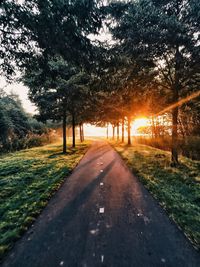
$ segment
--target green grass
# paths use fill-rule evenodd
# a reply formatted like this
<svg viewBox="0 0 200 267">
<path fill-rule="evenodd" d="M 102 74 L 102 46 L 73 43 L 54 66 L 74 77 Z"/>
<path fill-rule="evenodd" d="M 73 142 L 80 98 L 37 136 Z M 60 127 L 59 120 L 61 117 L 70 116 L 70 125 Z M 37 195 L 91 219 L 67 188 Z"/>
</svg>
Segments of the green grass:
<svg viewBox="0 0 200 267">
<path fill-rule="evenodd" d="M 62 183 L 79 161 L 86 151 L 89 144 L 86 143 L 82 144 L 78 144 L 76 149 L 69 148 L 66 155 L 62 155 L 62 148 L 60 145 L 56 144 L 30 149 L 8 154 L 0 157 L 0 219 L 0 259 L 11 248 L 14 243 L 27 229 L 41 211 L 46 205 L 49 199 Z"/>
<path fill-rule="evenodd" d="M 112 143 L 112 144 L 129 166 L 142 182 L 145 186 L 165 209 L 168 212 L 170 219 L 171 217 L 184 232 L 196 248 L 200 249 L 200 161 L 193 161 L 187 158 L 183 157 L 180 158 L 180 166 L 177 168 L 170 167 L 170 153 L 165 151 L 144 145 L 137 145 L 128 146 L 117 143 Z"/>
</svg>

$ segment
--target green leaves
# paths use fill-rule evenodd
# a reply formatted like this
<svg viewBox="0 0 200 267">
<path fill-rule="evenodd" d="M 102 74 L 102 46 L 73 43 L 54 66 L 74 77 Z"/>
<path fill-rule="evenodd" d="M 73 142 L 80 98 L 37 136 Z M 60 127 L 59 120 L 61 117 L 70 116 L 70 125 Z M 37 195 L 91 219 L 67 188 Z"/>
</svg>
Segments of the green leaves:
<svg viewBox="0 0 200 267">
<path fill-rule="evenodd" d="M 102 17 L 100 11 L 100 7 L 95 0 L 79 1 L 65 1 L 59 0 L 47 1 L 36 1 L 30 0 L 19 4 L 15 1 L 9 0 L 11 1 L 3 1 L 1 6 L 2 14 L 0 21 L 0 26 L 1 36 L 0 40 L 1 44 L 0 55 L 3 60 L 2 65 L 2 69 L 4 73 L 11 77 L 16 67 L 21 69 L 28 68 L 29 60 L 36 57 L 42 53 L 45 57 L 58 55 L 63 57 L 66 60 L 77 64 L 83 65 L 87 64 L 88 59 L 90 55 L 92 47 L 89 39 L 86 35 L 97 33 L 101 26 Z"/>
</svg>

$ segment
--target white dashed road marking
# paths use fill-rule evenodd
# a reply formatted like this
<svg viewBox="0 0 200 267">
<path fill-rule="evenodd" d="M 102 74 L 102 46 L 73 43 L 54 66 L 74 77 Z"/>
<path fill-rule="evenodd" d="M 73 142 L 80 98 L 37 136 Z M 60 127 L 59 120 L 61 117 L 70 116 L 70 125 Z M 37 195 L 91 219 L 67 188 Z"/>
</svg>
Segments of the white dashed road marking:
<svg viewBox="0 0 200 267">
<path fill-rule="evenodd" d="M 101 255 L 101 261 L 103 264 L 104 260 L 104 255 Z"/>
<path fill-rule="evenodd" d="M 99 209 L 99 213 L 104 213 L 104 207 L 103 207 Z"/>
<path fill-rule="evenodd" d="M 97 235 L 99 231 L 99 229 L 92 229 L 94 230 L 90 230 L 90 234 L 95 235 Z"/>
</svg>

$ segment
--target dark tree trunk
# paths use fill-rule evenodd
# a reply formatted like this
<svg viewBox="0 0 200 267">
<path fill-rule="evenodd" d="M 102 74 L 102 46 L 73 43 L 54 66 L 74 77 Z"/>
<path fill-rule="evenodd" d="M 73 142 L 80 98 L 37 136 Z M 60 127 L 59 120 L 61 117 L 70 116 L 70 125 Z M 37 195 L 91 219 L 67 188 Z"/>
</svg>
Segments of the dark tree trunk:
<svg viewBox="0 0 200 267">
<path fill-rule="evenodd" d="M 108 126 L 108 122 L 107 124 L 107 128 L 106 130 L 107 140 L 109 137 Z"/>
<path fill-rule="evenodd" d="M 82 127 L 82 124 L 80 122 L 79 126 L 80 138 L 80 142 L 83 142 Z"/>
<path fill-rule="evenodd" d="M 113 138 L 112 138 L 114 141 L 115 137 L 115 126 L 113 126 Z"/>
<path fill-rule="evenodd" d="M 181 117 L 179 120 L 178 118 L 178 124 L 180 127 L 180 131 L 182 135 L 183 139 L 185 139 L 185 133 L 184 128 Z"/>
<path fill-rule="evenodd" d="M 179 162 L 178 161 L 178 134 L 177 130 L 178 126 L 177 128 L 178 122 L 178 107 L 177 107 L 173 109 L 172 114 L 172 152 L 171 150 L 172 156 L 171 158 L 172 162 L 172 166 L 177 166 Z"/>
<path fill-rule="evenodd" d="M 155 128 L 154 121 L 154 117 L 152 115 L 152 140 L 154 138 L 155 134 Z"/>
<path fill-rule="evenodd" d="M 82 141 L 84 141 L 85 140 L 84 135 L 84 124 L 81 124 L 82 134 Z"/>
<path fill-rule="evenodd" d="M 128 145 L 131 145 L 131 119 L 129 115 L 128 118 Z"/>
<path fill-rule="evenodd" d="M 73 113 L 72 116 L 72 147 L 75 147 L 76 143 L 75 138 L 75 117 Z"/>
<path fill-rule="evenodd" d="M 172 148 L 171 153 L 172 153 L 171 157 L 172 163 L 171 165 L 175 167 L 176 166 L 179 164 L 178 159 L 178 104 L 172 111 Z M 180 86 L 179 77 L 179 73 L 181 56 L 180 54 L 178 44 L 176 48 L 175 61 L 175 81 L 172 87 L 173 95 L 173 100 L 174 104 L 178 102 L 179 98 L 179 92 Z"/>
<path fill-rule="evenodd" d="M 122 142 L 124 142 L 124 118 L 123 116 L 122 123 Z"/>
<path fill-rule="evenodd" d="M 117 124 L 117 141 L 119 141 L 119 121 Z"/>
<path fill-rule="evenodd" d="M 62 124 L 63 128 L 63 153 L 66 154 L 67 150 L 67 145 L 66 130 L 66 112 L 64 109 L 63 114 L 63 126 Z"/>
</svg>

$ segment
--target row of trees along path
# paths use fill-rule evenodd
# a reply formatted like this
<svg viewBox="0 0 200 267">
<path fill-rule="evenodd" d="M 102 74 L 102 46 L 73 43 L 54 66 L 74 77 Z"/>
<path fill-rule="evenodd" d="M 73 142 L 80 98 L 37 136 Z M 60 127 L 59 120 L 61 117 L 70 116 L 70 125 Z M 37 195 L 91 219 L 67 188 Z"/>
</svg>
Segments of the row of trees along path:
<svg viewBox="0 0 200 267">
<path fill-rule="evenodd" d="M 124 130 L 124 118 L 126 119 L 128 128 L 128 141 L 130 145 L 130 124 L 132 119 L 141 114 L 152 115 L 156 114 L 177 101 L 199 90 L 199 38 L 200 4 L 199 0 L 168 0 L 164 1 L 156 0 L 123 1 L 111 2 L 92 0 L 81 1 L 77 0 L 71 1 L 51 0 L 18 2 L 13 0 L 3 0 L 1 4 L 1 14 L 0 37 L 1 70 L 8 79 L 12 79 L 16 71 L 20 71 L 23 83 L 29 87 L 29 97 L 38 107 L 40 120 L 44 121 L 48 118 L 54 120 L 62 120 L 63 126 L 63 152 L 66 153 L 66 125 L 71 124 L 73 131 L 73 146 L 75 146 L 75 125 L 79 125 L 89 122 L 104 126 L 110 123 L 118 128 L 120 122 Z M 179 114 L 187 114 L 187 110 L 180 108 L 176 105 L 170 111 L 172 122 L 171 132 L 172 138 L 172 163 L 175 167 L 178 163 L 178 152 Z M 104 43 L 99 36 L 106 28 L 108 38 Z M 194 114 L 199 114 L 199 105 L 193 105 Z"/>
</svg>

